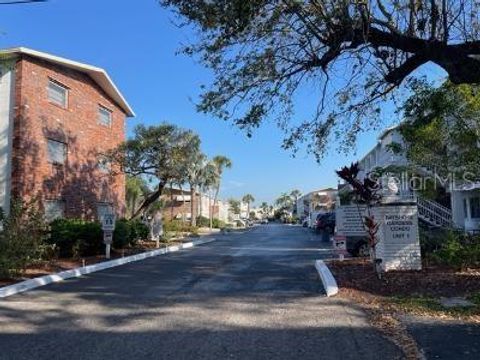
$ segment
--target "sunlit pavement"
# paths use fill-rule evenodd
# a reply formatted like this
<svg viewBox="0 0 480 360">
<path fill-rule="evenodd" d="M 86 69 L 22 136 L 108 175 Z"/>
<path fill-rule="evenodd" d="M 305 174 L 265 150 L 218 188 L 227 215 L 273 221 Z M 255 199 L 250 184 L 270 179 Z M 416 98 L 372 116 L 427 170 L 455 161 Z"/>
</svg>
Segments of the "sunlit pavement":
<svg viewBox="0 0 480 360">
<path fill-rule="evenodd" d="M 0 359 L 256 359 L 392 359 L 400 357 L 400 350 L 369 326 L 364 313 L 353 304 L 334 298 L 326 298 L 313 265 L 314 260 L 331 256 L 330 245 L 304 228 L 279 225 L 264 225 L 245 233 L 218 236 L 218 241 L 196 248 L 127 265 L 46 287 L 0 301 Z"/>
</svg>

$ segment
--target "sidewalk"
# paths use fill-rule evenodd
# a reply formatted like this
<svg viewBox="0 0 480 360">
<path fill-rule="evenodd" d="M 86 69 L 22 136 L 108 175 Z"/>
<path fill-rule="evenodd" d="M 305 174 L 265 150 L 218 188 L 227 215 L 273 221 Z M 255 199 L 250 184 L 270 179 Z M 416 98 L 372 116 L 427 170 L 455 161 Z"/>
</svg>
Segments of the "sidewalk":
<svg viewBox="0 0 480 360">
<path fill-rule="evenodd" d="M 406 325 L 407 329 L 416 341 L 421 351 L 424 355 L 426 359 L 444 359 L 467 360 L 475 360 L 480 359 L 480 324 L 469 323 L 455 320 L 441 320 L 432 318 L 409 315 L 405 315 L 401 320 Z"/>
</svg>

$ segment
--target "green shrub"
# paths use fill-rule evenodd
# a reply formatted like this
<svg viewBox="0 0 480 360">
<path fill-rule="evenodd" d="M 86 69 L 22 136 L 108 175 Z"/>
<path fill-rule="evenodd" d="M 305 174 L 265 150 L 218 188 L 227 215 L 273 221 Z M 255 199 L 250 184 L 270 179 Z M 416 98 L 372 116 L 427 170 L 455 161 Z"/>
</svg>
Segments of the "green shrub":
<svg viewBox="0 0 480 360">
<path fill-rule="evenodd" d="M 127 247 L 130 243 L 131 230 L 131 226 L 128 220 L 125 219 L 121 219 L 116 221 L 115 228 L 113 236 L 113 241 L 112 246 L 117 249 L 121 249 Z"/>
<path fill-rule="evenodd" d="M 88 256 L 100 254 L 103 250 L 103 232 L 100 223 L 96 222 L 92 222 L 76 219 L 56 219 L 50 225 L 50 230 L 49 243 L 57 246 L 60 257 L 73 257 Z"/>
<path fill-rule="evenodd" d="M 438 232 L 428 235 L 422 233 L 421 244 L 423 254 L 426 259 L 436 264 L 448 266 L 456 268 L 475 267 L 480 266 L 480 236 L 468 234 L 465 233 L 451 230 L 449 231 Z"/>
<path fill-rule="evenodd" d="M 148 238 L 149 232 L 148 226 L 138 220 L 119 219 L 116 223 L 114 234 L 113 243 L 113 247 L 118 249 L 136 245 L 139 240 L 145 240 Z"/>
<path fill-rule="evenodd" d="M 0 234 L 0 277 L 5 278 L 13 278 L 22 274 L 29 265 L 41 259 L 42 253 L 42 245 L 46 237 L 47 231 L 47 226 L 43 219 L 43 215 L 39 210 L 34 201 L 26 203 L 15 201 L 12 204 L 9 215 L 5 217 L 2 210 L 0 216 L 3 228 Z"/>
<path fill-rule="evenodd" d="M 210 222 L 209 218 L 202 216 L 198 216 L 196 222 L 197 226 L 200 227 L 208 227 L 210 226 Z"/>
<path fill-rule="evenodd" d="M 198 216 L 200 217 L 197 217 L 197 226 L 200 227 L 210 227 L 210 220 L 206 217 L 202 216 Z M 222 221 L 217 218 L 213 218 L 212 221 L 212 227 L 214 228 L 218 228 L 220 229 L 225 227 L 226 226 L 225 222 Z"/>
<path fill-rule="evenodd" d="M 165 233 L 166 232 L 173 232 L 177 233 L 186 232 L 194 233 L 198 232 L 198 228 L 197 227 L 193 227 L 188 223 L 187 222 L 183 223 L 182 221 L 178 220 L 174 220 L 172 221 L 167 221 L 163 224 Z"/>
<path fill-rule="evenodd" d="M 140 240 L 144 240 L 148 239 L 149 234 L 149 230 L 148 226 L 139 220 L 131 220 L 129 221 L 130 225 L 130 234 L 129 241 L 130 245 L 134 245 Z"/>
<path fill-rule="evenodd" d="M 223 221 L 216 218 L 214 218 L 213 221 L 213 228 L 222 229 L 226 227 L 226 223 Z"/>
</svg>

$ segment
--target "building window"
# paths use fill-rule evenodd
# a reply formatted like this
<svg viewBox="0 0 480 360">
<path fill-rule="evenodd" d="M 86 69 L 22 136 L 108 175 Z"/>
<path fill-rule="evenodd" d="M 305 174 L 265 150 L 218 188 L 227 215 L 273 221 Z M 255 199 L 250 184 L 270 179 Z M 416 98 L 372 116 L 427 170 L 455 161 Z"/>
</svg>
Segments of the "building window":
<svg viewBox="0 0 480 360">
<path fill-rule="evenodd" d="M 48 86 L 48 98 L 50 102 L 60 106 L 64 108 L 67 108 L 68 100 L 68 88 L 64 86 L 59 83 L 52 80 L 50 80 Z"/>
<path fill-rule="evenodd" d="M 470 198 L 470 205 L 471 217 L 472 219 L 476 219 L 480 218 L 480 197 L 476 197 L 474 198 Z"/>
<path fill-rule="evenodd" d="M 106 173 L 106 174 L 111 172 L 111 164 L 109 160 L 105 158 L 100 158 L 98 164 L 98 168 L 102 173 Z"/>
<path fill-rule="evenodd" d="M 113 207 L 111 203 L 101 202 L 102 203 L 97 203 L 97 216 L 99 221 L 102 221 L 104 215 L 108 213 L 112 213 L 113 211 Z"/>
<path fill-rule="evenodd" d="M 468 218 L 468 207 L 467 200 L 465 197 L 463 200 L 463 205 L 464 217 L 467 218 Z"/>
<path fill-rule="evenodd" d="M 56 219 L 62 218 L 64 217 L 65 207 L 65 202 L 61 200 L 48 200 L 44 202 L 45 219 L 49 222 L 50 222 Z"/>
<path fill-rule="evenodd" d="M 99 124 L 106 127 L 111 127 L 112 121 L 112 112 L 108 109 L 102 106 L 100 106 L 99 109 L 99 114 L 98 120 Z"/>
<path fill-rule="evenodd" d="M 47 140 L 48 152 L 48 159 L 50 163 L 58 165 L 62 165 L 65 164 L 67 156 L 67 144 L 66 144 L 62 142 L 50 139 Z"/>
</svg>

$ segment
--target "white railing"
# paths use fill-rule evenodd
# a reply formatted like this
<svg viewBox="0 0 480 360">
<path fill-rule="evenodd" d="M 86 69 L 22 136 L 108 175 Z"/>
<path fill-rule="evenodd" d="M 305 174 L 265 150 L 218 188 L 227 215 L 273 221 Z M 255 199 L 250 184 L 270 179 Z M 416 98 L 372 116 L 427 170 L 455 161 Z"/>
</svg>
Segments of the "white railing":
<svg viewBox="0 0 480 360">
<path fill-rule="evenodd" d="M 447 227 L 452 227 L 452 211 L 448 208 L 439 204 L 437 202 L 417 197 L 418 213 L 418 217 L 432 225 L 436 226 Z"/>
</svg>

